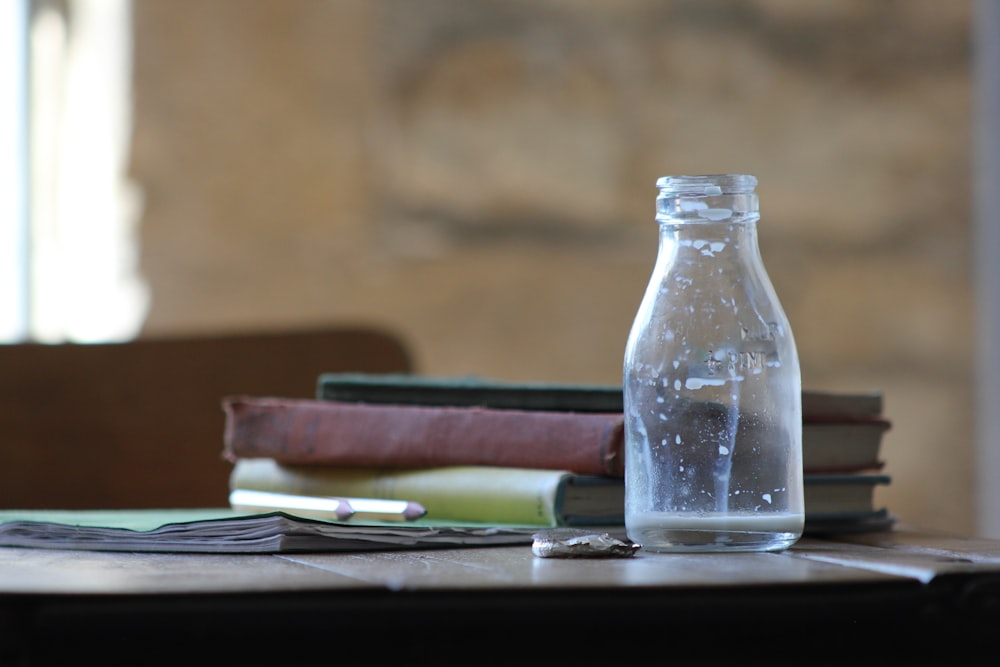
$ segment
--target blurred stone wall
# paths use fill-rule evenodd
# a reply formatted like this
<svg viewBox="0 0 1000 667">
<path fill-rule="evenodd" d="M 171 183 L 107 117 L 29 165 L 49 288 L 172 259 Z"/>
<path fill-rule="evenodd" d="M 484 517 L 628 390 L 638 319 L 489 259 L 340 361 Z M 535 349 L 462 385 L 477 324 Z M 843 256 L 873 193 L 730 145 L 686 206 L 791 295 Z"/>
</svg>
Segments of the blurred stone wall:
<svg viewBox="0 0 1000 667">
<path fill-rule="evenodd" d="M 970 2 L 925 0 L 618 0 L 135 0 L 135 120 L 131 176 L 144 193 L 141 270 L 153 293 L 144 335 L 280 328 L 363 321 L 392 329 L 409 341 L 421 372 L 444 375 L 475 374 L 518 380 L 619 383 L 624 342 L 655 257 L 654 180 L 667 173 L 750 172 L 760 180 L 762 254 L 797 338 L 806 388 L 884 391 L 887 416 L 894 422 L 883 447 L 893 484 L 878 496 L 903 522 L 971 534 L 974 530 L 972 395 L 973 306 L 970 258 Z"/>
</svg>

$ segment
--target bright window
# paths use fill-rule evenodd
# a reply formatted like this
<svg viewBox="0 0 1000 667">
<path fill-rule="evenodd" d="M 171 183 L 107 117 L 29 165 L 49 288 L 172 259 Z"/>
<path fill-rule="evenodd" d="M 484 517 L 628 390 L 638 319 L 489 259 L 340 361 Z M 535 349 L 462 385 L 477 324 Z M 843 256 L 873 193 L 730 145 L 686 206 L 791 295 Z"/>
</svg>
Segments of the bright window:
<svg viewBox="0 0 1000 667">
<path fill-rule="evenodd" d="M 0 106 L 0 341 L 22 340 L 27 334 L 27 194 L 26 167 L 27 163 L 26 54 L 27 0 L 8 0 L 0 4 L 0 89 L 2 96 Z"/>
<path fill-rule="evenodd" d="M 15 102 L 0 120 L 9 136 L 4 151 L 12 175 L 3 179 L 11 194 L 3 197 L 3 279 L 1 336 L 8 341 L 27 339 L 45 342 L 93 342 L 131 339 L 139 332 L 148 306 L 148 291 L 138 275 L 138 227 L 141 200 L 138 189 L 125 177 L 131 126 L 131 0 L 69 0 L 63 4 L 38 0 L 4 0 L 0 23 L 13 34 L 4 40 L 4 70 L 11 81 L 3 87 L 15 92 Z"/>
</svg>

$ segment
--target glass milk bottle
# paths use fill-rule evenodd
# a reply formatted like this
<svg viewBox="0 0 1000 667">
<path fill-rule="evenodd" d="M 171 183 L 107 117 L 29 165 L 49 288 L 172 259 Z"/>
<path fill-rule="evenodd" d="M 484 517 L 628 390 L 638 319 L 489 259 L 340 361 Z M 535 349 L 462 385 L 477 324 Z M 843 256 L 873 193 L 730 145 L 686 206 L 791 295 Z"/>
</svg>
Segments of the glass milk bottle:
<svg viewBox="0 0 1000 667">
<path fill-rule="evenodd" d="M 760 257 L 757 238 L 758 202 L 755 177 L 746 174 L 665 176 L 657 180 L 656 219 L 659 226 L 658 255 L 627 341 L 623 370 L 626 432 L 625 479 L 625 519 L 628 537 L 650 551 L 777 551 L 789 547 L 801 537 L 804 521 L 802 454 L 801 376 L 796 347 L 788 321 Z"/>
</svg>

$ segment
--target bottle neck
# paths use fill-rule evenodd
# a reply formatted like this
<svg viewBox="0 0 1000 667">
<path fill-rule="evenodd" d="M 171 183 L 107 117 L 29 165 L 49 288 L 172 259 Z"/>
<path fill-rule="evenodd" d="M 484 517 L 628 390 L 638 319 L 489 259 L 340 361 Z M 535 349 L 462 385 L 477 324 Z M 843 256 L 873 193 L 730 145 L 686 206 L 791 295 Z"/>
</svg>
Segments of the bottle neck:
<svg viewBox="0 0 1000 667">
<path fill-rule="evenodd" d="M 708 260 L 743 254 L 754 256 L 759 255 L 756 221 L 733 222 L 729 219 L 721 222 L 695 223 L 659 222 L 660 249 L 690 257 L 694 254 L 695 258 Z"/>
</svg>

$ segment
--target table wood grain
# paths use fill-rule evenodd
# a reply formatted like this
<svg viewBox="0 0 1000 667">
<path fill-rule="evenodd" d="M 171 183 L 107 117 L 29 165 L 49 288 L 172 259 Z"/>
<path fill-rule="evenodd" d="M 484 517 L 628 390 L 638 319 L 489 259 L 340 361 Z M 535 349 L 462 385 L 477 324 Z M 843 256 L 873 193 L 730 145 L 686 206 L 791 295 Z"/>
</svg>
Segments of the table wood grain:
<svg viewBox="0 0 1000 667">
<path fill-rule="evenodd" d="M 624 559 L 546 559 L 533 556 L 528 546 L 347 553 L 264 555 L 159 554 L 0 548 L 0 664 L 57 663 L 117 646 L 128 654 L 154 644 L 163 664 L 176 664 L 185 645 L 199 641 L 245 664 L 309 663 L 318 657 L 311 638 L 357 636 L 390 628 L 391 640 L 380 644 L 377 662 L 410 659 L 413 646 L 436 636 L 455 646 L 490 644 L 490 656 L 517 660 L 527 650 L 516 638 L 538 635 L 565 642 L 597 642 L 609 658 L 623 646 L 662 646 L 663 641 L 686 642 L 712 628 L 724 628 L 727 641 L 743 646 L 741 657 L 773 658 L 772 645 L 787 645 L 788 634 L 822 634 L 828 644 L 809 664 L 855 656 L 862 645 L 883 646 L 890 637 L 893 657 L 926 658 L 946 652 L 949 659 L 985 644 L 1000 625 L 1000 541 L 948 536 L 901 528 L 889 532 L 822 539 L 809 537 L 782 553 L 660 554 L 642 552 Z M 264 637 L 295 637 L 297 641 L 260 645 Z M 697 664 L 716 664 L 703 655 Z M 435 664 L 469 664 L 437 659 Z"/>
</svg>

